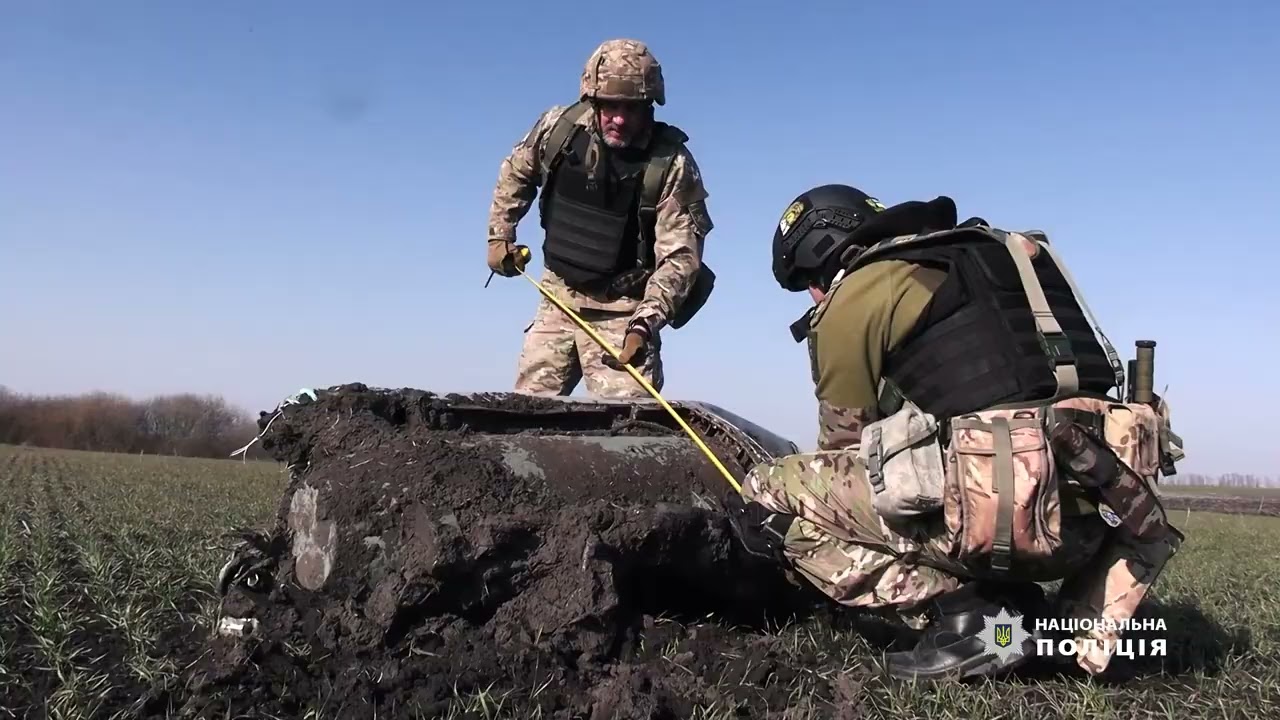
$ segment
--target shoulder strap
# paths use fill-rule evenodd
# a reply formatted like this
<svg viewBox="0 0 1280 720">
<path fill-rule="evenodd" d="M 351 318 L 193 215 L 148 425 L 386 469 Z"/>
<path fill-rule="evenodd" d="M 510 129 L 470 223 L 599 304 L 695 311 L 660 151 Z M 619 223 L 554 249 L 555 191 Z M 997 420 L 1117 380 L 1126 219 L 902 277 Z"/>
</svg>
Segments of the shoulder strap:
<svg viewBox="0 0 1280 720">
<path fill-rule="evenodd" d="M 939 230 L 934 232 L 900 236 L 887 239 L 871 245 L 859 255 L 848 269 L 849 273 L 868 263 L 882 258 L 903 249 L 915 249 L 921 247 L 945 244 L 960 238 L 971 240 L 974 235 L 982 235 L 994 242 L 1003 242 L 1003 238 L 994 230 L 985 226 L 970 226 Z"/>
<path fill-rule="evenodd" d="M 539 163 L 544 191 L 539 193 L 538 206 L 540 215 L 545 215 L 547 193 L 545 189 L 564 155 L 566 149 L 580 128 L 576 121 L 589 111 L 590 105 L 585 101 L 578 101 L 568 107 L 559 117 L 548 134 L 547 140 L 542 146 Z"/>
<path fill-rule="evenodd" d="M 1078 375 L 1074 359 L 1060 326 L 1050 310 L 1042 288 L 1029 256 L 1017 238 L 1002 230 L 985 226 L 970 226 L 953 228 L 925 234 L 902 236 L 885 240 L 871 246 L 856 259 L 849 271 L 903 249 L 943 244 L 964 236 L 967 240 L 975 234 L 984 235 L 1005 245 L 1014 261 L 1040 331 L 1055 362 L 1055 374 L 1058 378 L 1060 394 L 1074 393 L 1078 388 Z M 1064 277 L 1077 301 L 1092 323 L 1115 374 L 1118 391 L 1124 388 L 1124 371 L 1114 347 L 1106 337 L 1066 266 L 1049 243 L 1043 232 L 1029 231 L 1022 234 L 1044 249 Z"/>
<path fill-rule="evenodd" d="M 1021 242 L 1020 236 L 993 229 L 993 233 L 1002 237 L 1015 265 L 1038 330 L 1043 340 L 1045 349 L 1051 360 L 1057 384 L 1056 400 L 1073 395 L 1079 390 L 1079 380 L 1075 357 L 1065 333 L 1052 312 L 1029 255 Z"/>
<path fill-rule="evenodd" d="M 1019 236 L 986 226 L 972 226 L 964 228 L 953 228 L 930 233 L 902 236 L 886 240 L 871 246 L 856 259 L 849 272 L 858 267 L 902 249 L 944 244 L 961 236 L 967 239 L 979 235 L 1004 245 L 1013 260 L 1045 350 L 1052 360 L 1057 386 L 1055 399 L 1074 395 L 1080 387 L 1076 360 L 1064 331 L 1053 314 L 1031 260 Z"/>
<path fill-rule="evenodd" d="M 653 249 L 656 242 L 656 223 L 657 205 L 669 171 L 681 147 L 690 137 L 676 126 L 660 122 L 655 124 L 655 132 L 650 155 L 643 172 L 638 210 L 639 226 L 643 241 L 639 250 L 640 267 L 650 267 L 653 262 Z"/>
<path fill-rule="evenodd" d="M 578 127 L 577 121 L 589 108 L 589 104 L 584 101 L 578 101 L 566 109 L 560 116 L 549 133 L 540 158 L 540 163 L 544 184 L 554 170 Z"/>
<path fill-rule="evenodd" d="M 1125 374 L 1123 366 L 1114 347 L 1102 330 L 1100 324 L 1085 300 L 1083 295 L 1066 265 L 1048 241 L 1047 236 L 1041 231 L 1028 231 L 1023 234 L 1031 239 L 1038 245 L 1045 250 L 1063 276 L 1080 306 L 1091 321 L 1111 365 L 1116 379 L 1116 387 L 1118 392 L 1123 393 L 1125 385 Z"/>
</svg>

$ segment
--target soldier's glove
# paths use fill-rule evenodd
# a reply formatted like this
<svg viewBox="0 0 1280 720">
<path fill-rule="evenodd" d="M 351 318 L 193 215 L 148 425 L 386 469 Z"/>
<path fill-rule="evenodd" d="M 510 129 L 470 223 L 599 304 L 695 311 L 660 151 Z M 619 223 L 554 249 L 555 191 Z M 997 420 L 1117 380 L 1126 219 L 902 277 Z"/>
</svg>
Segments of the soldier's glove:
<svg viewBox="0 0 1280 720">
<path fill-rule="evenodd" d="M 785 564 L 786 560 L 782 552 L 783 538 L 795 516 L 775 514 L 756 501 L 748 502 L 737 493 L 731 493 L 725 501 L 726 509 L 732 527 L 746 551 L 750 554 L 776 562 Z"/>
<path fill-rule="evenodd" d="M 617 361 L 607 352 L 602 354 L 602 363 L 613 369 L 623 371 L 623 364 L 629 364 L 635 367 L 640 365 L 644 362 L 651 337 L 651 332 L 646 322 L 641 319 L 634 319 L 629 325 Z"/>
<path fill-rule="evenodd" d="M 490 269 L 496 274 L 506 277 L 513 277 L 519 274 L 524 269 L 526 262 L 519 250 L 520 246 L 510 241 L 504 240 L 490 240 L 488 244 L 487 263 Z"/>
</svg>

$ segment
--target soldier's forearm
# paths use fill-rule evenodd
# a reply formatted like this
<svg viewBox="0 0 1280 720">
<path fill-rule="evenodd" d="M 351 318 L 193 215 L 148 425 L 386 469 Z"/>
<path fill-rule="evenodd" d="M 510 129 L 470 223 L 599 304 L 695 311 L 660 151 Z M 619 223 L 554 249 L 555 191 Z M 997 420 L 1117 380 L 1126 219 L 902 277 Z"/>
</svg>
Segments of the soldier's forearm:
<svg viewBox="0 0 1280 720">
<path fill-rule="evenodd" d="M 532 205 L 537 193 L 537 186 L 531 178 L 520 174 L 511 166 L 510 161 L 506 159 L 495 188 L 489 215 L 489 239 L 514 240 L 517 226 Z"/>
<path fill-rule="evenodd" d="M 644 298 L 633 314 L 635 318 L 643 319 L 650 328 L 655 331 L 666 325 L 688 295 L 693 285 L 700 267 L 700 259 L 686 247 L 661 259 L 646 285 Z"/>
<path fill-rule="evenodd" d="M 819 418 L 818 449 L 823 451 L 840 450 L 857 451 L 860 447 L 861 434 L 864 427 L 871 422 L 873 411 L 869 408 L 857 409 L 837 406 L 828 401 L 819 399 Z"/>
<path fill-rule="evenodd" d="M 491 240 L 496 239 L 514 241 L 517 226 L 529 210 L 535 199 L 542 180 L 537 161 L 540 140 L 549 114 L 544 113 L 521 141 L 517 143 L 501 162 L 493 193 L 489 218 L 489 236 Z"/>
</svg>

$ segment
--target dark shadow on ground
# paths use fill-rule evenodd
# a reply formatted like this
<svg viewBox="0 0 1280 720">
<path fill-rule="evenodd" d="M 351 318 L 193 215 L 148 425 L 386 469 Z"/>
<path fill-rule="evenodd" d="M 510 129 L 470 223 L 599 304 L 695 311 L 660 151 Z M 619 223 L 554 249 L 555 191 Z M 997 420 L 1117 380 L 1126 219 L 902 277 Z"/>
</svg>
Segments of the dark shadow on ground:
<svg viewBox="0 0 1280 720">
<path fill-rule="evenodd" d="M 1196 603 L 1186 600 L 1174 602 L 1145 601 L 1138 610 L 1137 620 L 1164 620 L 1164 629 L 1136 630 L 1126 633 L 1125 637 L 1134 641 L 1135 658 L 1115 655 L 1105 673 L 1095 679 L 1102 683 L 1127 683 L 1139 679 L 1160 677 L 1171 678 L 1198 673 L 1211 677 L 1218 675 L 1229 658 L 1249 654 L 1254 644 L 1254 631 L 1246 628 L 1228 629 L 1215 619 L 1206 615 Z M 855 632 L 869 644 L 874 654 L 910 649 L 914 644 L 919 634 L 887 615 L 847 608 L 832 603 L 820 607 L 807 619 L 840 630 Z M 1009 677 L 1027 680 L 1045 680 L 1061 677 L 1088 678 L 1088 674 L 1070 658 L 1056 656 L 1037 660 L 1018 669 Z M 1166 649 L 1163 656 L 1151 656 L 1152 640 L 1165 639 Z M 1144 645 L 1148 654 L 1140 657 L 1136 654 Z"/>
<path fill-rule="evenodd" d="M 1152 640 L 1164 638 L 1167 642 L 1167 651 L 1164 657 L 1117 658 L 1113 669 L 1117 678 L 1162 675 L 1178 676 L 1192 672 L 1202 672 L 1209 677 L 1219 674 L 1228 658 L 1247 654 L 1253 647 L 1253 631 L 1247 628 L 1227 629 L 1216 620 L 1204 614 L 1198 605 L 1189 601 L 1180 601 L 1172 603 L 1152 602 L 1139 607 L 1139 618 L 1164 619 L 1165 630 L 1132 632 L 1132 637 L 1146 639 L 1149 648 Z"/>
<path fill-rule="evenodd" d="M 1124 684 L 1143 679 L 1172 678 L 1198 673 L 1211 677 L 1219 675 L 1228 658 L 1249 654 L 1253 646 L 1253 632 L 1249 629 L 1228 630 L 1216 620 L 1204 614 L 1198 605 L 1190 601 L 1166 602 L 1148 601 L 1140 606 L 1135 619 L 1150 620 L 1164 619 L 1164 629 L 1135 630 L 1125 633 L 1124 638 L 1133 640 L 1134 657 L 1114 656 L 1105 672 L 1095 680 L 1102 684 Z M 1051 659 L 1039 659 L 1015 672 L 1017 678 L 1043 680 L 1058 677 L 1085 678 L 1089 675 L 1070 658 L 1056 656 Z M 1161 657 L 1152 655 L 1152 640 L 1166 640 L 1166 651 Z M 1139 656 L 1144 647 L 1147 654 Z"/>
</svg>

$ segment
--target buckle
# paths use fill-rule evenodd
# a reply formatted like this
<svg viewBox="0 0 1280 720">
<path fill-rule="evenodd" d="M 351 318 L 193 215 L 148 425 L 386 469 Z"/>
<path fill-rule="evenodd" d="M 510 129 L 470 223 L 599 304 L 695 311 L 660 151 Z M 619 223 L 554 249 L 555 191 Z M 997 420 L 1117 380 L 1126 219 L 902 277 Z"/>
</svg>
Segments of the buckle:
<svg viewBox="0 0 1280 720">
<path fill-rule="evenodd" d="M 868 479 L 873 489 L 877 493 L 883 492 L 885 488 L 884 482 L 882 460 L 882 427 L 878 426 L 872 429 L 867 455 L 866 468 Z"/>
<path fill-rule="evenodd" d="M 796 516 L 788 514 L 771 513 L 760 525 L 762 531 L 770 533 L 777 538 L 779 546 L 785 541 L 785 536 L 794 520 Z"/>
<path fill-rule="evenodd" d="M 1075 365 L 1076 357 L 1073 352 L 1069 341 L 1065 333 L 1057 333 L 1041 334 L 1041 345 L 1045 352 L 1050 357 L 1052 366 Z"/>
</svg>

